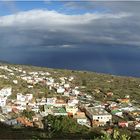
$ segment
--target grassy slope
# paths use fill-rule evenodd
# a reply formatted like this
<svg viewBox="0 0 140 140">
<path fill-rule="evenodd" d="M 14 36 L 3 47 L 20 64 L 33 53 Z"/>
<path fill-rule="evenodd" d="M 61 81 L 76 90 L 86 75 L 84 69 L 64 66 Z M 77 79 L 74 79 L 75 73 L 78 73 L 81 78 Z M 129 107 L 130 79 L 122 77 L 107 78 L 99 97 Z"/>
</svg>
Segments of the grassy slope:
<svg viewBox="0 0 140 140">
<path fill-rule="evenodd" d="M 126 95 L 130 95 L 131 99 L 140 100 L 140 78 L 126 77 L 109 75 L 107 74 L 101 74 L 92 72 L 80 71 L 66 70 L 54 69 L 31 66 L 19 65 L 15 65 L 13 66 L 19 67 L 19 66 L 23 68 L 24 70 L 29 71 L 47 71 L 51 73 L 53 77 L 57 79 L 62 76 L 75 76 L 74 86 L 75 85 L 79 86 L 84 85 L 86 85 L 86 87 L 83 91 L 93 95 L 98 99 L 103 99 L 104 95 L 108 92 L 110 92 L 110 91 L 114 93 L 114 98 L 124 97 Z M 10 81 L 2 81 L 1 79 L 0 83 L 0 87 L 1 87 L 6 84 L 11 84 Z M 19 89 L 23 89 L 26 93 L 26 89 L 23 88 L 22 85 L 19 85 Z M 96 89 L 100 89 L 101 92 L 100 93 L 96 93 L 95 90 Z M 17 89 L 18 91 L 18 87 L 16 87 Z M 1 73 L 1 69 L 0 71 Z M 14 80 L 14 77 L 13 78 Z"/>
<path fill-rule="evenodd" d="M 23 68 L 24 70 L 29 71 L 47 71 L 51 73 L 53 77 L 58 78 L 61 76 L 75 76 L 76 80 L 75 78 L 74 85 L 75 85 L 79 86 L 84 84 L 86 87 L 85 89 L 81 89 L 85 92 L 89 92 L 87 93 L 94 95 L 96 99 L 103 100 L 104 98 L 105 93 L 109 92 L 110 91 L 114 93 L 114 97 L 112 98 L 118 98 L 123 97 L 126 95 L 130 95 L 130 96 L 132 100 L 134 99 L 138 101 L 140 100 L 140 80 L 139 78 L 127 77 L 114 76 L 112 75 L 102 74 L 91 72 L 77 71 L 67 70 L 53 69 L 45 68 L 30 66 L 19 65 L 15 65 L 13 66 L 19 67 L 19 66 Z M 44 137 L 39 135 L 46 135 L 42 132 L 38 133 L 35 133 L 39 131 L 32 130 L 34 131 L 31 131 L 31 129 L 29 134 L 28 131 L 29 133 L 28 129 L 20 130 L 19 131 L 17 130 L 6 129 L 6 132 L 5 130 L 5 126 L 4 128 L 0 126 L 1 133 L 0 134 L 0 138 L 12 138 L 14 139 L 18 137 L 19 138 L 33 138 L 37 137 L 40 138 Z M 26 87 L 26 83 L 19 84 L 18 86 L 14 85 L 11 81 L 16 78 L 14 76 L 12 80 L 11 78 L 9 81 L 4 80 L 0 80 L 0 88 L 7 85 L 12 85 L 13 89 L 14 87 L 15 94 L 19 91 L 23 91 L 27 93 L 28 91 L 28 89 Z M 0 74 L 8 74 L 8 73 L 1 70 L 0 69 Z M 96 89 L 100 89 L 101 92 L 100 93 L 96 93 L 95 90 Z M 36 91 L 38 87 L 37 86 L 35 90 L 32 90 L 32 92 Z M 10 66 L 12 65 L 6 64 Z M 23 85 L 25 85 L 25 86 L 24 88 Z M 46 89 L 41 89 L 44 90 Z"/>
<path fill-rule="evenodd" d="M 88 93 L 93 94 L 98 98 L 99 96 L 99 99 L 106 93 L 111 91 L 112 92 L 114 93 L 114 98 L 124 97 L 126 95 L 131 95 L 129 96 L 133 99 L 140 100 L 140 78 L 129 77 L 117 76 L 107 74 L 93 73 L 95 72 L 80 71 L 68 70 L 52 69 L 36 67 L 30 66 L 32 67 L 24 66 L 26 67 L 22 66 L 28 70 L 41 70 L 48 71 L 52 73 L 56 72 L 58 72 L 54 74 L 55 76 L 55 78 L 57 78 L 61 76 L 71 76 L 71 75 L 76 77 L 75 84 L 75 85 L 80 86 L 84 84 L 85 84 L 87 88 L 83 91 L 90 92 Z M 95 91 L 95 89 L 100 89 L 101 91 L 101 93 L 97 94 Z"/>
</svg>

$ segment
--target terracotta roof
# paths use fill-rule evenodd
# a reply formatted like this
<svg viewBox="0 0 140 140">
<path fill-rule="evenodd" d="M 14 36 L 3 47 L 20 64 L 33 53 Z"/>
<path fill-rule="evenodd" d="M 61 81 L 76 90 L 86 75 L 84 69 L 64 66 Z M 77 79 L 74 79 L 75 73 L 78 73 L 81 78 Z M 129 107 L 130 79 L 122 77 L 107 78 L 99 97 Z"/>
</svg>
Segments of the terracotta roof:
<svg viewBox="0 0 140 140">
<path fill-rule="evenodd" d="M 20 111 L 16 108 L 12 108 L 12 110 L 14 113 L 18 113 Z"/>
<path fill-rule="evenodd" d="M 33 127 L 33 123 L 27 120 L 27 119 L 23 117 L 19 117 L 18 116 L 17 121 L 26 126 Z"/>
</svg>

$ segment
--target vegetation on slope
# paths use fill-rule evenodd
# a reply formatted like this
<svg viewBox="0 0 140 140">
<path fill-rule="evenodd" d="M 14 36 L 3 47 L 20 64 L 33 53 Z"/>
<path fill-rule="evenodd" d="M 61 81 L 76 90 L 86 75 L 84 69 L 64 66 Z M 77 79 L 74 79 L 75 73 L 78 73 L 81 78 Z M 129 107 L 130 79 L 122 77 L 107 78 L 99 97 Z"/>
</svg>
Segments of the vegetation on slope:
<svg viewBox="0 0 140 140">
<path fill-rule="evenodd" d="M 106 100 L 106 93 L 109 92 L 113 92 L 113 97 L 109 100 L 114 100 L 118 98 L 124 97 L 126 95 L 130 95 L 130 99 L 138 102 L 140 99 L 140 80 L 139 78 L 127 77 L 123 77 L 104 74 L 100 74 L 92 72 L 80 71 L 66 70 L 43 68 L 31 66 L 27 66 L 21 65 L 22 66 L 14 65 L 16 67 L 22 67 L 24 70 L 29 71 L 46 71 L 51 73 L 51 76 L 59 80 L 60 77 L 66 76 L 74 76 L 75 78 L 73 85 L 81 87 L 85 86 L 85 88 L 81 88 L 80 90 L 86 93 L 93 95 L 97 100 L 102 100 L 100 101 Z M 17 137 L 26 138 L 45 138 L 52 137 L 56 138 L 61 137 L 63 138 L 67 136 L 67 137 L 74 138 L 90 138 L 94 139 L 96 138 L 109 140 L 111 139 L 118 140 L 116 139 L 128 140 L 130 136 L 124 135 L 121 136 L 120 134 L 115 138 L 112 138 L 115 136 L 109 136 L 100 132 L 100 130 L 87 130 L 87 128 L 80 126 L 73 120 L 67 117 L 66 118 L 60 117 L 53 117 L 48 116 L 48 120 L 54 120 L 50 123 L 52 123 L 52 130 L 39 130 L 30 128 L 17 129 L 10 128 L 6 126 L 6 132 L 3 130 L 5 130 L 5 126 L 0 126 L 2 135 L 0 133 L 1 138 L 6 138 L 6 136 L 9 136 L 9 138 L 19 138 Z M 35 96 L 39 98 L 44 97 L 42 96 L 48 97 L 50 94 L 48 89 L 42 85 L 35 85 L 33 89 L 31 90 L 27 88 L 27 83 L 17 78 L 20 84 L 16 85 L 11 82 L 15 79 L 14 75 L 13 77 L 7 80 L 4 79 L 0 80 L 0 88 L 2 88 L 6 86 L 12 86 L 13 88 L 13 93 L 11 97 L 11 98 L 15 98 L 17 93 L 19 92 L 26 93 L 32 92 Z M 137 139 L 140 137 L 139 134 L 135 134 L 132 138 L 133 139 Z M 4 74 L 7 75 L 9 74 L 5 71 L 0 70 L 0 74 Z M 30 115 L 26 112 L 24 112 L 26 117 Z M 124 134 L 124 129 L 123 132 L 118 131 L 120 132 L 119 133 Z M 14 137 L 10 136 L 14 133 Z M 97 92 L 98 89 L 101 92 Z M 29 129 L 30 129 L 30 133 L 29 134 Z M 10 66 L 12 65 L 6 64 Z"/>
</svg>

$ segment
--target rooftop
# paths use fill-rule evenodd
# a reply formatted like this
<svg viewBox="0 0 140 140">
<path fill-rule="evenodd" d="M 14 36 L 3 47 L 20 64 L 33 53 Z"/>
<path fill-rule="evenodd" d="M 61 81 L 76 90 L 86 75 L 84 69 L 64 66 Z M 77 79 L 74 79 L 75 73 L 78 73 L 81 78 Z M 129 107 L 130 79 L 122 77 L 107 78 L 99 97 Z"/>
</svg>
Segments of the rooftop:
<svg viewBox="0 0 140 140">
<path fill-rule="evenodd" d="M 87 109 L 86 110 L 93 115 L 110 115 L 107 111 L 100 107 L 87 107 Z"/>
</svg>

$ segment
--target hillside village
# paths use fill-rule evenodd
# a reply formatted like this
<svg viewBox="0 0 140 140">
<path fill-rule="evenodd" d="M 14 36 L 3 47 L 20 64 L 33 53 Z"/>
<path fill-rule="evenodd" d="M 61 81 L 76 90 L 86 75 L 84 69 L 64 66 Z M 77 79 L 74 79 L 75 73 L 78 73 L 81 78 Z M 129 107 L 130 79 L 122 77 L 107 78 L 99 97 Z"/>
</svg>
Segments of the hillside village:
<svg viewBox="0 0 140 140">
<path fill-rule="evenodd" d="M 36 127 L 42 129 L 48 127 L 52 127 L 48 124 L 44 124 L 42 120 L 45 117 L 49 115 L 58 116 L 67 116 L 72 118 L 79 124 L 85 126 L 89 129 L 93 127 L 100 127 L 104 129 L 108 133 L 112 133 L 114 127 L 122 128 L 126 128 L 135 131 L 139 131 L 140 127 L 140 105 L 132 101 L 131 95 L 126 95 L 122 98 L 119 98 L 115 100 L 110 99 L 114 96 L 113 92 L 107 92 L 105 96 L 106 100 L 101 101 L 97 100 L 94 96 L 80 90 L 87 87 L 82 85 L 80 86 L 74 85 L 75 81 L 75 75 L 71 75 L 66 77 L 57 77 L 57 80 L 55 77 L 56 72 L 36 71 L 28 71 L 23 68 L 19 66 L 9 65 L 0 65 L 0 81 L 4 81 L 5 85 L 1 85 L 0 94 L 0 121 L 5 124 L 10 126 L 17 127 L 23 126 L 26 127 Z M 47 90 L 43 92 L 34 93 L 34 88 L 40 88 L 47 89 Z M 18 88 L 22 81 L 27 91 L 22 90 Z M 95 89 L 96 94 L 100 94 L 100 89 Z M 41 96 L 38 95 L 41 94 Z"/>
</svg>

